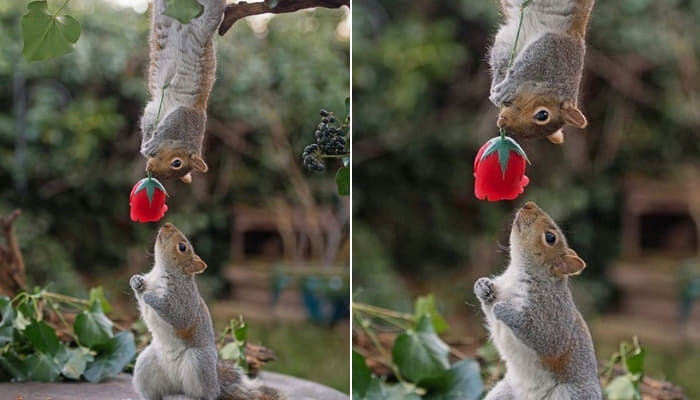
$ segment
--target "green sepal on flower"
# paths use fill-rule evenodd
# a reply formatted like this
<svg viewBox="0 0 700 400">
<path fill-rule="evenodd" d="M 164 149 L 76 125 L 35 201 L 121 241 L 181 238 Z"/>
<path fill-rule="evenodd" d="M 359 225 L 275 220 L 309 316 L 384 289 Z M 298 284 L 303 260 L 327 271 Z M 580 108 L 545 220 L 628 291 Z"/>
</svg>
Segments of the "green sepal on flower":
<svg viewBox="0 0 700 400">
<path fill-rule="evenodd" d="M 138 185 L 136 189 L 133 193 L 134 195 L 142 190 L 146 190 L 147 198 L 148 198 L 149 208 L 152 204 L 153 198 L 156 188 L 164 193 L 166 197 L 169 197 L 167 192 L 163 185 L 157 179 L 150 176 L 150 173 L 149 176 L 141 180 Z"/>
<path fill-rule="evenodd" d="M 524 158 L 528 164 L 531 164 L 526 154 L 520 145 L 515 140 L 508 136 L 503 135 L 501 136 L 495 137 L 489 140 L 486 149 L 481 157 L 481 161 L 482 161 L 494 152 L 498 152 L 498 159 L 502 174 L 505 175 L 511 150 Z"/>
</svg>

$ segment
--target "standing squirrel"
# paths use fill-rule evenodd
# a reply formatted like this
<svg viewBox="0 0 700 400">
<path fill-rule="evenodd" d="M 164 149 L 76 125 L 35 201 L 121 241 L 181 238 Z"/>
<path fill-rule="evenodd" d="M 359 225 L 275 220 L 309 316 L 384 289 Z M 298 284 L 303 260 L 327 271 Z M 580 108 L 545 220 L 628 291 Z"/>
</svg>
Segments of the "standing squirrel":
<svg viewBox="0 0 700 400">
<path fill-rule="evenodd" d="M 561 128 L 566 125 L 584 128 L 588 122 L 577 106 L 579 86 L 582 78 L 585 50 L 585 34 L 590 14 L 594 5 L 594 0 L 501 0 L 505 22 L 496 34 L 490 57 L 492 81 L 489 99 L 497 106 L 502 107 L 498 119 L 497 125 L 513 135 L 526 138 L 547 136 L 553 143 L 561 143 L 565 140 Z M 512 66 L 509 66 L 518 29 L 522 4 L 527 3 L 523 11 L 522 25 Z"/>
<path fill-rule="evenodd" d="M 207 172 L 208 167 L 201 155 L 206 121 L 206 108 L 215 77 L 216 63 L 213 36 L 223 17 L 227 0 L 198 0 L 204 7 L 202 14 L 183 25 L 175 19 L 164 14 L 167 0 L 153 0 L 150 40 L 150 64 L 148 74 L 148 84 L 150 99 L 145 108 L 141 122 L 142 140 L 140 152 L 147 158 L 146 170 L 161 178 L 180 178 L 183 182 L 191 183 L 191 171 Z"/>
<path fill-rule="evenodd" d="M 568 245 L 565 237 L 553 220 L 533 202 L 527 202 L 517 213 L 510 235 L 510 264 L 503 274 L 493 279 L 483 277 L 476 281 L 474 291 L 481 303 L 493 341 L 507 367 L 506 375 L 488 394 L 484 400 L 602 400 L 602 396 L 593 344 L 587 325 L 574 304 L 568 284 L 568 276 L 579 274 L 587 265 Z"/>
<path fill-rule="evenodd" d="M 251 380 L 235 365 L 219 360 L 212 321 L 207 307 L 198 291 L 194 275 L 204 271 L 207 265 L 194 251 L 188 239 L 170 223 L 166 223 L 158 232 L 155 245 L 155 265 L 148 274 L 131 276 L 130 283 L 138 302 L 142 317 L 153 337 L 151 344 L 140 353 L 135 363 L 133 383 L 138 393 L 146 400 L 155 400 L 186 397 L 201 400 L 282 400 L 286 397 L 271 387 L 262 386 Z"/>
</svg>

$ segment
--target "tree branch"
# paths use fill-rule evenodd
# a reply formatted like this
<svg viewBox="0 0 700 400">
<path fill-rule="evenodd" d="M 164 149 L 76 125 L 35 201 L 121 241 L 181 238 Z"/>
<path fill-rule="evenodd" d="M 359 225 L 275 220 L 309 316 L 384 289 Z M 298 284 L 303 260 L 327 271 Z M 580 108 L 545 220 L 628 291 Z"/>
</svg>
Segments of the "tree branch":
<svg viewBox="0 0 700 400">
<path fill-rule="evenodd" d="M 267 13 L 272 13 L 276 14 L 293 12 L 304 9 L 319 7 L 334 8 L 338 8 L 345 5 L 349 7 L 349 0 L 278 0 L 277 5 L 272 9 L 266 1 L 252 3 L 242 2 L 229 4 L 226 8 L 223 21 L 219 28 L 219 35 L 224 35 L 237 20 L 253 15 L 257 15 Z"/>
</svg>

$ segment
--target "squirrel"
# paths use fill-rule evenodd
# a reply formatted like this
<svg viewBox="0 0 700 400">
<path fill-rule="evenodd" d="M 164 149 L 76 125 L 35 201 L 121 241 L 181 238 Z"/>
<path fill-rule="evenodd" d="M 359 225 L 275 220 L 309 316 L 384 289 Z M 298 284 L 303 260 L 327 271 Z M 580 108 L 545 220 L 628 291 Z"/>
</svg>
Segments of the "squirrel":
<svg viewBox="0 0 700 400">
<path fill-rule="evenodd" d="M 139 354 L 134 367 L 133 383 L 138 393 L 146 400 L 155 400 L 183 397 L 202 400 L 282 400 L 286 397 L 275 389 L 261 385 L 249 379 L 238 366 L 218 359 L 214 328 L 207 306 L 199 294 L 194 275 L 204 271 L 208 266 L 195 252 L 189 240 L 172 224 L 166 222 L 158 232 L 155 244 L 155 265 L 147 275 L 133 275 L 130 280 L 130 285 L 135 294 L 142 317 L 153 337 L 151 343 Z"/>
<path fill-rule="evenodd" d="M 203 6 L 203 13 L 186 24 L 164 14 L 167 0 L 153 0 L 150 36 L 150 63 L 148 73 L 148 86 L 150 97 L 141 120 L 142 141 L 140 151 L 147 159 L 146 170 L 161 178 L 179 178 L 187 184 L 192 180 L 191 170 L 206 173 L 208 167 L 201 154 L 206 122 L 206 110 L 209 96 L 215 79 L 216 61 L 213 36 L 223 17 L 227 0 L 198 0 Z"/>
<path fill-rule="evenodd" d="M 568 276 L 580 274 L 587 264 L 568 245 L 565 236 L 553 220 L 533 202 L 527 202 L 517 213 L 510 234 L 510 264 L 503 274 L 493 279 L 482 277 L 475 282 L 474 291 L 481 304 L 493 342 L 506 363 L 507 371 L 505 376 L 488 394 L 484 400 L 602 400 L 602 394 L 592 338 L 585 322 L 574 304 L 568 284 Z"/>
<path fill-rule="evenodd" d="M 497 122 L 497 126 L 516 136 L 525 138 L 546 137 L 554 143 L 562 143 L 564 139 L 562 127 L 567 124 L 581 129 L 587 126 L 587 119 L 577 105 L 579 86 L 582 78 L 585 50 L 585 35 L 589 17 L 594 5 L 594 0 L 500 0 L 505 21 L 496 35 L 490 54 L 492 82 L 489 99 L 497 106 L 501 107 Z M 516 37 L 518 41 L 512 66 L 510 64 Z M 523 15 L 519 38 L 518 33 L 521 11 Z"/>
</svg>

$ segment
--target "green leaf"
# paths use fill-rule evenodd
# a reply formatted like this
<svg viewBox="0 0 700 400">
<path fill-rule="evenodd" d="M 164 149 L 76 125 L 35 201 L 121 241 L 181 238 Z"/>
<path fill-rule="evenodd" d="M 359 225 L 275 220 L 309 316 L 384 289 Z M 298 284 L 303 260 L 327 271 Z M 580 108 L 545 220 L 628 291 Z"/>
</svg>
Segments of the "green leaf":
<svg viewBox="0 0 700 400">
<path fill-rule="evenodd" d="M 442 386 L 436 391 L 431 391 L 425 400 L 476 400 L 480 399 L 484 386 L 479 365 L 474 359 L 465 359 L 454 364 L 444 375 L 440 380 Z"/>
<path fill-rule="evenodd" d="M 237 341 L 246 342 L 247 340 L 248 326 L 242 319 L 233 324 L 233 332 L 234 336 Z"/>
<path fill-rule="evenodd" d="M 82 347 L 69 349 L 63 346 L 56 357 L 57 361 L 62 365 L 61 370 L 62 375 L 70 379 L 79 380 L 86 368 L 88 362 L 92 361 L 94 359 L 87 348 Z"/>
<path fill-rule="evenodd" d="M 0 367 L 10 375 L 14 381 L 26 381 L 28 378 L 27 373 L 27 366 L 24 360 L 20 359 L 14 351 L 8 351 L 3 353 L 0 357 Z"/>
<path fill-rule="evenodd" d="M 606 400 L 636 400 L 641 398 L 640 394 L 633 381 L 631 376 L 626 374 L 617 377 L 610 382 L 605 388 Z"/>
<path fill-rule="evenodd" d="M 336 174 L 336 181 L 338 194 L 342 196 L 348 196 L 350 193 L 350 169 L 346 166 L 339 168 Z"/>
<path fill-rule="evenodd" d="M 136 351 L 133 334 L 128 331 L 121 331 L 106 343 L 98 345 L 94 348 L 98 353 L 94 360 L 88 364 L 87 368 L 83 374 L 84 378 L 90 382 L 94 383 L 99 382 L 105 378 L 119 374 L 130 361 L 134 358 Z"/>
<path fill-rule="evenodd" d="M 15 312 L 12 307 L 11 301 L 8 297 L 4 296 L 0 296 L 0 346 L 12 341 L 14 329 L 13 325 L 15 317 Z"/>
<path fill-rule="evenodd" d="M 640 347 L 635 350 L 635 352 L 625 356 L 625 362 L 627 370 L 630 374 L 643 374 L 645 355 L 646 357 L 646 349 Z"/>
<path fill-rule="evenodd" d="M 81 312 L 76 318 L 74 324 L 74 331 L 78 338 L 80 344 L 92 348 L 97 345 L 108 342 L 113 337 L 112 328 L 112 323 L 102 311 L 101 302 L 95 302 L 90 305 L 90 310 Z"/>
<path fill-rule="evenodd" d="M 350 158 L 349 156 L 345 156 L 343 157 L 342 158 L 343 166 L 346 167 L 350 167 Z"/>
<path fill-rule="evenodd" d="M 352 355 L 352 391 L 353 399 L 362 399 L 366 394 L 369 388 L 371 380 L 371 372 L 366 363 L 365 357 L 353 350 Z"/>
<path fill-rule="evenodd" d="M 229 342 L 221 348 L 220 352 L 220 356 L 222 359 L 238 361 L 242 353 L 238 343 L 234 342 Z"/>
<path fill-rule="evenodd" d="M 177 20 L 182 24 L 188 24 L 191 20 L 200 16 L 204 12 L 204 8 L 197 0 L 166 0 L 166 8 L 163 13 L 165 15 L 173 18 Z"/>
<path fill-rule="evenodd" d="M 362 400 L 421 400 L 420 396 L 414 392 L 406 388 L 399 384 L 393 385 L 387 385 L 379 379 L 373 376 L 366 393 Z"/>
<path fill-rule="evenodd" d="M 449 348 L 437 335 L 434 329 L 431 316 L 425 315 L 419 321 L 416 329 L 405 331 L 396 338 L 392 351 L 394 361 L 403 376 L 411 382 L 418 383 L 424 380 L 438 378 L 450 367 L 448 359 Z"/>
<path fill-rule="evenodd" d="M 59 349 L 59 341 L 53 329 L 44 322 L 42 321 L 34 321 L 27 325 L 24 331 L 24 335 L 28 338 L 34 347 L 35 350 L 52 356 L 56 354 Z"/>
<path fill-rule="evenodd" d="M 106 314 L 111 312 L 112 308 L 111 304 L 107 300 L 104 294 L 103 287 L 99 286 L 90 289 L 89 296 L 89 304 L 92 304 L 96 302 L 100 302 L 103 312 Z"/>
<path fill-rule="evenodd" d="M 23 55 L 27 61 L 37 61 L 57 57 L 72 51 L 81 33 L 81 27 L 79 21 L 68 15 L 57 16 L 59 11 L 53 14 L 49 14 L 47 1 L 32 1 L 27 6 L 28 12 L 21 18 L 21 25 L 24 42 Z"/>
<path fill-rule="evenodd" d="M 433 293 L 428 295 L 419 297 L 415 300 L 414 313 L 414 318 L 417 324 L 423 316 L 428 315 L 432 318 L 434 328 L 437 334 L 440 334 L 444 332 L 448 329 L 448 325 L 444 319 L 439 313 L 436 307 Z"/>
<path fill-rule="evenodd" d="M 50 355 L 42 353 L 33 353 L 25 358 L 24 362 L 26 367 L 27 375 L 27 379 L 33 381 L 53 382 L 58 380 L 60 373 L 60 369 Z"/>
</svg>

